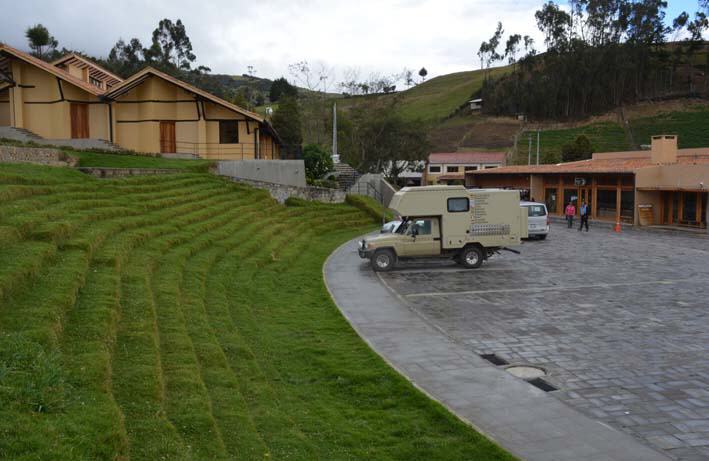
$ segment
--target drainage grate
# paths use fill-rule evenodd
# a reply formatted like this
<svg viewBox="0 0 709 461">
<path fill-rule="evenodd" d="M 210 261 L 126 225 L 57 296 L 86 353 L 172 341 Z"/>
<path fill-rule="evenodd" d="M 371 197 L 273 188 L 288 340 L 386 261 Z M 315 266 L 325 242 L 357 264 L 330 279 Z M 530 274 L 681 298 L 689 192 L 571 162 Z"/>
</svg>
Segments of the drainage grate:
<svg viewBox="0 0 709 461">
<path fill-rule="evenodd" d="M 541 378 L 535 378 L 527 381 L 529 383 L 545 392 L 550 392 L 558 390 L 558 388 L 549 383 L 543 379 Z"/>
<path fill-rule="evenodd" d="M 489 362 L 497 366 L 506 365 L 509 363 L 504 359 L 500 357 L 493 353 L 494 354 L 480 354 L 480 357 Z"/>
</svg>

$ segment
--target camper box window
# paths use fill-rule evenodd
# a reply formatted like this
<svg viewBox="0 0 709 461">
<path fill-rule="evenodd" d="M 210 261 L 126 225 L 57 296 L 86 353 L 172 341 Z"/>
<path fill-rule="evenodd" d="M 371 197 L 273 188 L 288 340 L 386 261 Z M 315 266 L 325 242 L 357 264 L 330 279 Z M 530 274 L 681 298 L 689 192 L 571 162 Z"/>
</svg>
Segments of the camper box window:
<svg viewBox="0 0 709 461">
<path fill-rule="evenodd" d="M 466 197 L 461 197 L 459 198 L 449 198 L 447 202 L 447 206 L 448 212 L 469 212 L 469 199 Z"/>
</svg>

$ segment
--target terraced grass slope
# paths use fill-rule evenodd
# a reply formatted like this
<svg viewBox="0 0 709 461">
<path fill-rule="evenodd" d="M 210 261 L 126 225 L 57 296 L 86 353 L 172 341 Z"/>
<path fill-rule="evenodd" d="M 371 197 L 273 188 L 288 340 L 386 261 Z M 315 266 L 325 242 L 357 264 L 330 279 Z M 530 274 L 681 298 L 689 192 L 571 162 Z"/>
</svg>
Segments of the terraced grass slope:
<svg viewBox="0 0 709 461">
<path fill-rule="evenodd" d="M 627 144 L 624 130 L 618 123 L 606 121 L 573 128 L 542 130 L 539 139 L 541 163 L 556 163 L 561 161 L 561 151 L 564 144 L 571 143 L 580 135 L 584 135 L 590 140 L 595 152 L 625 151 L 633 147 Z M 528 139 L 531 135 L 532 143 L 532 163 L 536 162 L 537 131 L 524 131 L 519 135 L 517 152 L 513 159 L 513 164 L 527 164 L 528 158 Z"/>
<path fill-rule="evenodd" d="M 321 263 L 338 244 L 373 227 L 371 216 L 351 206 L 295 203 L 289 208 L 277 204 L 264 192 L 198 173 L 99 181 L 69 170 L 23 165 L 0 165 L 0 459 L 210 459 L 510 459 L 510 456 L 432 402 L 390 369 L 359 339 L 333 305 L 322 283 Z"/>
<path fill-rule="evenodd" d="M 701 106 L 690 107 L 685 111 L 664 111 L 654 116 L 640 117 L 629 122 L 636 141 L 641 144 L 650 144 L 651 136 L 661 134 L 678 134 L 679 148 L 709 147 L 709 107 L 705 105 Z"/>
</svg>

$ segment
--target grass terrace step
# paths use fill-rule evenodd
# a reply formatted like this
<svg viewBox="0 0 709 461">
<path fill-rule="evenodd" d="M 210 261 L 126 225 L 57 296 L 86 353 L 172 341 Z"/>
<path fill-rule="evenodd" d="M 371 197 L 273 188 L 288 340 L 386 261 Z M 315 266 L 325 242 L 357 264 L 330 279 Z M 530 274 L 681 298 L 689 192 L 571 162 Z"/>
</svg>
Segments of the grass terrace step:
<svg viewBox="0 0 709 461">
<path fill-rule="evenodd" d="M 340 243 L 375 228 L 376 224 L 366 212 L 350 206 L 292 201 L 285 207 L 275 202 L 266 192 L 200 173 L 99 180 L 64 169 L 25 165 L 0 165 L 0 336 L 0 459 L 122 459 L 127 460 L 200 459 L 512 459 L 412 387 L 365 346 L 334 307 L 322 283 L 321 267 L 327 255 Z"/>
</svg>

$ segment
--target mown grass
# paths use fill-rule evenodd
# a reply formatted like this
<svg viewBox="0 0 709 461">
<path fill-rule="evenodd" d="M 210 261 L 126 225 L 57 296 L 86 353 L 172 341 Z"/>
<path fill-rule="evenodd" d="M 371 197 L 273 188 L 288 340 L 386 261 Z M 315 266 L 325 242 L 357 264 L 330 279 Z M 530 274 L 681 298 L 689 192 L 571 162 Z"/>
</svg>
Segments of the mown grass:
<svg viewBox="0 0 709 461">
<path fill-rule="evenodd" d="M 206 172 L 212 162 L 206 160 L 169 159 L 155 156 L 125 153 L 119 154 L 102 153 L 87 151 L 68 151 L 69 154 L 79 158 L 79 166 L 84 167 L 138 168 L 180 169 L 197 172 Z"/>
<path fill-rule="evenodd" d="M 322 262 L 337 245 L 375 226 L 370 213 L 351 206 L 294 202 L 288 208 L 277 204 L 266 193 L 204 174 L 193 173 L 103 181 L 61 169 L 26 165 L 1 165 L 0 170 L 0 288 L 0 459 L 329 459 L 510 459 L 510 456 L 432 402 L 392 370 L 359 339 L 330 300 L 321 277 Z"/>
</svg>

